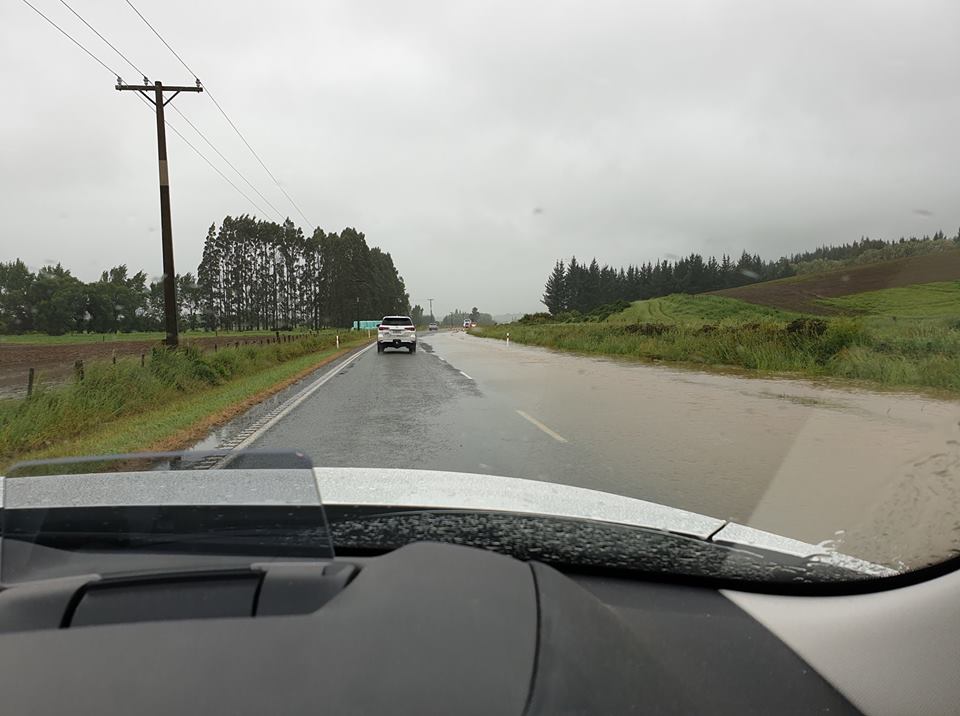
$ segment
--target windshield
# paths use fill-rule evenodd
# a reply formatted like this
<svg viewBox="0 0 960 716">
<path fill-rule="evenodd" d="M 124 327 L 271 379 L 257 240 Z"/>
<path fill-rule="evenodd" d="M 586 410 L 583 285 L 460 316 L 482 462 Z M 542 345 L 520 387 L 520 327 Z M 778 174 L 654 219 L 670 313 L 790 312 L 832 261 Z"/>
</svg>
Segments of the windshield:
<svg viewBox="0 0 960 716">
<path fill-rule="evenodd" d="M 18 462 L 92 455 L 174 451 L 301 453 L 313 467 L 288 467 L 302 479 L 313 473 L 333 491 L 343 548 L 373 551 L 416 539 L 438 539 L 600 568 L 639 565 L 661 535 L 706 550 L 711 559 L 662 562 L 656 570 L 713 576 L 773 574 L 807 560 L 832 565 L 814 578 L 829 581 L 898 574 L 947 561 L 960 552 L 960 179 L 956 162 L 960 5 L 821 7 L 804 2 L 554 3 L 251 5 L 173 1 L 146 7 L 127 2 L 115 11 L 50 2 L 8 3 L 0 12 L 5 79 L 0 204 L 5 222 L 0 252 L 0 474 Z M 45 475 L 9 476 L 5 498 L 23 512 L 74 484 L 58 480 L 56 466 Z M 150 489 L 139 468 L 106 478 L 85 475 L 108 493 Z M 175 469 L 169 491 L 192 495 L 193 472 Z M 727 548 L 762 557 L 762 564 L 732 570 Z M 243 469 L 223 469 L 213 484 L 226 497 Z M 250 470 L 287 470 L 279 456 Z"/>
</svg>

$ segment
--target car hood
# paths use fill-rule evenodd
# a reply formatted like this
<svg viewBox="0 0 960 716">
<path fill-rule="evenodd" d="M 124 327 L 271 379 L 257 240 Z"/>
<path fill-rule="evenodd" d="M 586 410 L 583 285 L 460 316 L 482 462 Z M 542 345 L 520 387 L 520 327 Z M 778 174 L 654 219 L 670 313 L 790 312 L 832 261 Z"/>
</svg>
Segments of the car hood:
<svg viewBox="0 0 960 716">
<path fill-rule="evenodd" d="M 7 478 L 0 477 L 0 505 L 25 508 L 173 505 L 306 505 L 317 503 L 317 489 L 324 506 L 498 513 L 590 521 L 665 532 L 726 546 L 810 560 L 871 576 L 890 576 L 897 571 L 823 547 L 722 519 L 635 498 L 584 488 L 542 481 L 495 475 L 442 471 L 377 468 L 326 467 L 313 469 L 313 480 L 306 471 L 295 471 L 295 480 L 288 469 L 249 469 L 171 470 Z"/>
<path fill-rule="evenodd" d="M 591 489 L 536 480 L 494 475 L 443 471 L 378 468 L 314 468 L 323 503 L 329 505 L 395 508 L 498 512 L 595 521 L 674 533 L 722 545 L 785 555 L 814 561 L 877 577 L 897 574 L 896 570 L 829 549 L 730 521 L 639 499 Z"/>
</svg>

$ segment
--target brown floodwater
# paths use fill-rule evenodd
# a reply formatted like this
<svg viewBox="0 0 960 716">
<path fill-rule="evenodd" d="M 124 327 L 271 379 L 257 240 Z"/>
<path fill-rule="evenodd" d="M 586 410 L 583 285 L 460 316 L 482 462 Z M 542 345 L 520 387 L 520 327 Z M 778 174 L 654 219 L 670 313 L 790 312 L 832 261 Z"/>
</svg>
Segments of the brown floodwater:
<svg viewBox="0 0 960 716">
<path fill-rule="evenodd" d="M 588 486 L 729 519 L 812 543 L 825 542 L 842 552 L 899 568 L 922 566 L 960 551 L 960 401 L 896 392 L 878 392 L 792 379 L 755 378 L 577 356 L 456 334 L 431 337 L 436 354 L 471 377 L 485 398 L 501 405 L 504 416 L 513 407 L 523 410 L 568 442 L 551 441 L 552 462 L 572 469 L 540 471 L 532 464 L 520 464 L 513 475 Z"/>
</svg>

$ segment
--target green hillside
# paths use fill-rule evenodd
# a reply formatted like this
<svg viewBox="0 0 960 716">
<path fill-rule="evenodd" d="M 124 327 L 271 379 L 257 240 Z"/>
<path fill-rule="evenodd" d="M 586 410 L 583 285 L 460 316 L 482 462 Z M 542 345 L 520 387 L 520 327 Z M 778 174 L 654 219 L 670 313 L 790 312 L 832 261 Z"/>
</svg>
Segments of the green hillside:
<svg viewBox="0 0 960 716">
<path fill-rule="evenodd" d="M 607 322 L 616 323 L 636 323 L 695 324 L 733 322 L 754 322 L 767 320 L 790 321 L 802 314 L 763 306 L 736 299 L 706 294 L 691 295 L 683 294 L 675 294 L 669 296 L 635 302 L 628 308 L 609 317 Z"/>
<path fill-rule="evenodd" d="M 916 321 L 940 323 L 947 319 L 960 319 L 960 281 L 926 283 L 858 293 L 840 297 L 816 299 L 816 303 L 833 316 L 866 317 L 878 319 Z M 751 323 L 761 321 L 787 322 L 804 315 L 825 312 L 820 310 L 800 313 L 712 294 L 685 295 L 676 294 L 666 297 L 633 302 L 630 307 L 609 317 L 609 323 L 654 323 L 686 325 L 737 323 Z"/>
<path fill-rule="evenodd" d="M 820 303 L 839 310 L 844 313 L 905 318 L 960 318 L 960 281 L 927 283 L 860 293 L 836 298 L 820 299 Z"/>
</svg>

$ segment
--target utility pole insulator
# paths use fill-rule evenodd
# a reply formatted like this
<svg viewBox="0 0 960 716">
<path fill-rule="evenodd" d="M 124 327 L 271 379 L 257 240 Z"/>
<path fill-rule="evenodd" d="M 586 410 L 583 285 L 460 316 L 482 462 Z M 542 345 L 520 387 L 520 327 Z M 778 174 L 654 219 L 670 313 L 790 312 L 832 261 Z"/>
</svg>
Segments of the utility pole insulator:
<svg viewBox="0 0 960 716">
<path fill-rule="evenodd" d="M 165 86 L 159 81 L 154 82 L 153 97 L 148 94 L 150 81 L 144 76 L 144 86 L 127 86 L 118 76 L 116 88 L 119 91 L 136 91 L 153 103 L 156 110 L 158 150 L 159 185 L 161 217 L 161 229 L 163 268 L 164 309 L 166 334 L 165 343 L 169 348 L 177 347 L 178 341 L 176 282 L 172 236 L 169 179 L 165 133 L 164 107 L 178 92 L 203 92 L 198 80 L 196 86 Z M 164 90 L 174 93 L 171 97 L 164 101 Z"/>
</svg>

